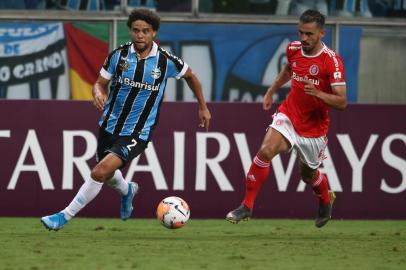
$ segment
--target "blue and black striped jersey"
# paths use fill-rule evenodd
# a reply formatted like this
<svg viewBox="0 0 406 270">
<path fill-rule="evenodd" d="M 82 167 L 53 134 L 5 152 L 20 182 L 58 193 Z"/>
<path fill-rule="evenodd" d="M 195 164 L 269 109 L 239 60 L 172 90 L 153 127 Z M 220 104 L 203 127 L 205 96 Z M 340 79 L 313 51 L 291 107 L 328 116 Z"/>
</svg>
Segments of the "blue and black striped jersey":
<svg viewBox="0 0 406 270">
<path fill-rule="evenodd" d="M 182 77 L 188 69 L 188 65 L 178 57 L 166 51 L 154 42 L 151 52 L 147 57 L 142 59 L 138 58 L 131 42 L 121 46 L 109 54 L 99 74 L 104 78 L 112 81 L 108 98 L 101 118 L 99 122 L 100 127 L 109 133 L 124 136 L 132 135 L 146 141 L 150 140 L 154 128 L 157 122 L 159 115 L 160 106 L 163 99 L 167 79 L 172 77 L 178 79 Z"/>
</svg>

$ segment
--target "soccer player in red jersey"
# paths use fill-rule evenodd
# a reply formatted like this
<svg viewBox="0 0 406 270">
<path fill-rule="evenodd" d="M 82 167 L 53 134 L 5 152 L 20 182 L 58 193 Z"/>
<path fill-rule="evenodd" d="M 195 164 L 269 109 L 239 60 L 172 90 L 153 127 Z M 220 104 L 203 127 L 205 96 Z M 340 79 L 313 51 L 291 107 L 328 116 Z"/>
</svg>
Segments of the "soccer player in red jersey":
<svg viewBox="0 0 406 270">
<path fill-rule="evenodd" d="M 287 47 L 286 51 L 288 62 L 276 78 L 273 84 L 268 89 L 263 99 L 263 110 L 270 110 L 273 100 L 273 94 L 291 79 L 291 88 L 289 94 L 280 106 L 277 113 L 273 116 L 273 120 L 253 161 L 246 177 L 246 190 L 242 204 L 236 209 L 227 214 L 226 219 L 234 224 L 242 220 L 246 220 L 251 217 L 255 199 L 261 186 L 268 178 L 271 160 L 278 154 L 288 152 L 293 148 L 300 156 L 299 167 L 302 180 L 311 186 L 319 201 L 318 215 L 315 221 L 316 228 L 324 226 L 331 219 L 332 206 L 335 195 L 329 189 L 326 176 L 321 174 L 318 169 L 322 162 L 327 142 L 327 135 L 329 123 L 329 116 L 328 111 L 330 107 L 340 110 L 344 110 L 347 104 L 346 87 L 342 60 L 338 54 L 327 47 L 323 42 L 325 18 L 321 13 L 315 10 L 307 10 L 300 17 L 298 27 L 299 41 L 293 41 Z"/>
</svg>

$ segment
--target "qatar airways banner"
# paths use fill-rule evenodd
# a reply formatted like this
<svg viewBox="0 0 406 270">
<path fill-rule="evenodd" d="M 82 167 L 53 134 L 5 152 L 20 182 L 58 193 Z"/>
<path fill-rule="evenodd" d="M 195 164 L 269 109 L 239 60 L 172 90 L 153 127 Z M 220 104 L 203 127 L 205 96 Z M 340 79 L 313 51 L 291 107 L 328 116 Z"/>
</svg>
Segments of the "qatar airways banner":
<svg viewBox="0 0 406 270">
<path fill-rule="evenodd" d="M 140 183 L 141 189 L 135 200 L 135 217 L 154 217 L 156 206 L 163 197 L 174 195 L 184 198 L 190 204 L 192 218 L 223 218 L 228 211 L 238 206 L 243 197 L 245 174 L 262 140 L 275 108 L 270 112 L 264 112 L 260 104 L 232 103 L 215 103 L 209 104 L 213 117 L 210 130 L 206 132 L 198 128 L 197 107 L 196 103 L 164 103 L 153 141 L 142 155 L 128 164 L 124 171 L 125 178 Z M 62 210 L 72 199 L 85 179 L 89 178 L 90 170 L 95 164 L 95 153 L 97 145 L 97 122 L 100 115 L 89 102 L 57 101 L 14 101 L 0 100 L 0 150 L 0 216 L 41 216 Z M 328 175 L 330 186 L 338 194 L 332 217 L 339 219 L 363 219 L 367 218 L 406 219 L 406 121 L 399 121 L 399 117 L 406 114 L 406 106 L 398 105 L 385 106 L 363 105 L 350 105 L 344 112 L 331 110 L 331 124 L 328 149 L 321 171 Z M 310 189 L 301 182 L 298 174 L 296 153 L 292 152 L 276 157 L 272 162 L 270 177 L 259 194 L 253 217 L 262 218 L 314 218 L 318 202 Z M 118 217 L 120 200 L 118 194 L 106 185 L 101 192 L 78 216 Z"/>
</svg>

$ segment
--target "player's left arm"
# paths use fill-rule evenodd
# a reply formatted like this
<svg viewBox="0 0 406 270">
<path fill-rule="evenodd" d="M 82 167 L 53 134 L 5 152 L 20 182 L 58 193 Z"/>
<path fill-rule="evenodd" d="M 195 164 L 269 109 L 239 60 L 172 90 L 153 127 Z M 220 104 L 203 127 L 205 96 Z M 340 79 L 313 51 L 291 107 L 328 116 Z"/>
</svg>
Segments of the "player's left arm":
<svg viewBox="0 0 406 270">
<path fill-rule="evenodd" d="M 332 93 L 330 94 L 323 91 L 317 90 L 315 86 L 311 81 L 307 80 L 304 81 L 304 92 L 309 95 L 314 96 L 320 99 L 327 104 L 327 105 L 336 109 L 343 110 L 346 108 L 347 104 L 346 86 L 345 85 L 338 85 L 332 86 Z"/>
<path fill-rule="evenodd" d="M 341 57 L 336 54 L 332 53 L 331 57 L 327 58 L 326 66 L 326 70 L 328 75 L 328 79 L 330 83 L 332 91 L 321 91 L 316 88 L 312 82 L 306 79 L 304 82 L 304 89 L 305 93 L 316 97 L 320 99 L 330 107 L 340 110 L 344 110 L 347 105 L 347 100 L 346 87 L 344 75 L 344 66 Z"/>
<path fill-rule="evenodd" d="M 196 75 L 192 72 L 191 68 L 188 68 L 183 77 L 187 83 L 189 87 L 193 92 L 197 100 L 199 108 L 199 118 L 200 122 L 198 126 L 205 127 L 207 132 L 209 127 L 211 116 L 210 112 L 208 108 L 205 100 L 203 95 L 202 86 L 199 80 Z"/>
</svg>

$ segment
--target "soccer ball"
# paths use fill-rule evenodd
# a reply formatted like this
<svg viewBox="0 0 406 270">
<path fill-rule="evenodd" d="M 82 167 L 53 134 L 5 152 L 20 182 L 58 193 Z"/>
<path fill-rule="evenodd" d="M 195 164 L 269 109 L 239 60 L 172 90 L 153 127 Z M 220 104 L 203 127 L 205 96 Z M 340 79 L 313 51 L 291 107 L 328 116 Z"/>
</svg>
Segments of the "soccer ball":
<svg viewBox="0 0 406 270">
<path fill-rule="evenodd" d="M 157 208 L 156 215 L 157 213 L 157 218 L 164 227 L 171 229 L 175 229 L 180 228 L 184 226 L 188 220 L 190 216 L 190 210 L 188 205 L 181 197 L 172 196 L 164 199 L 160 202 Z"/>
</svg>

